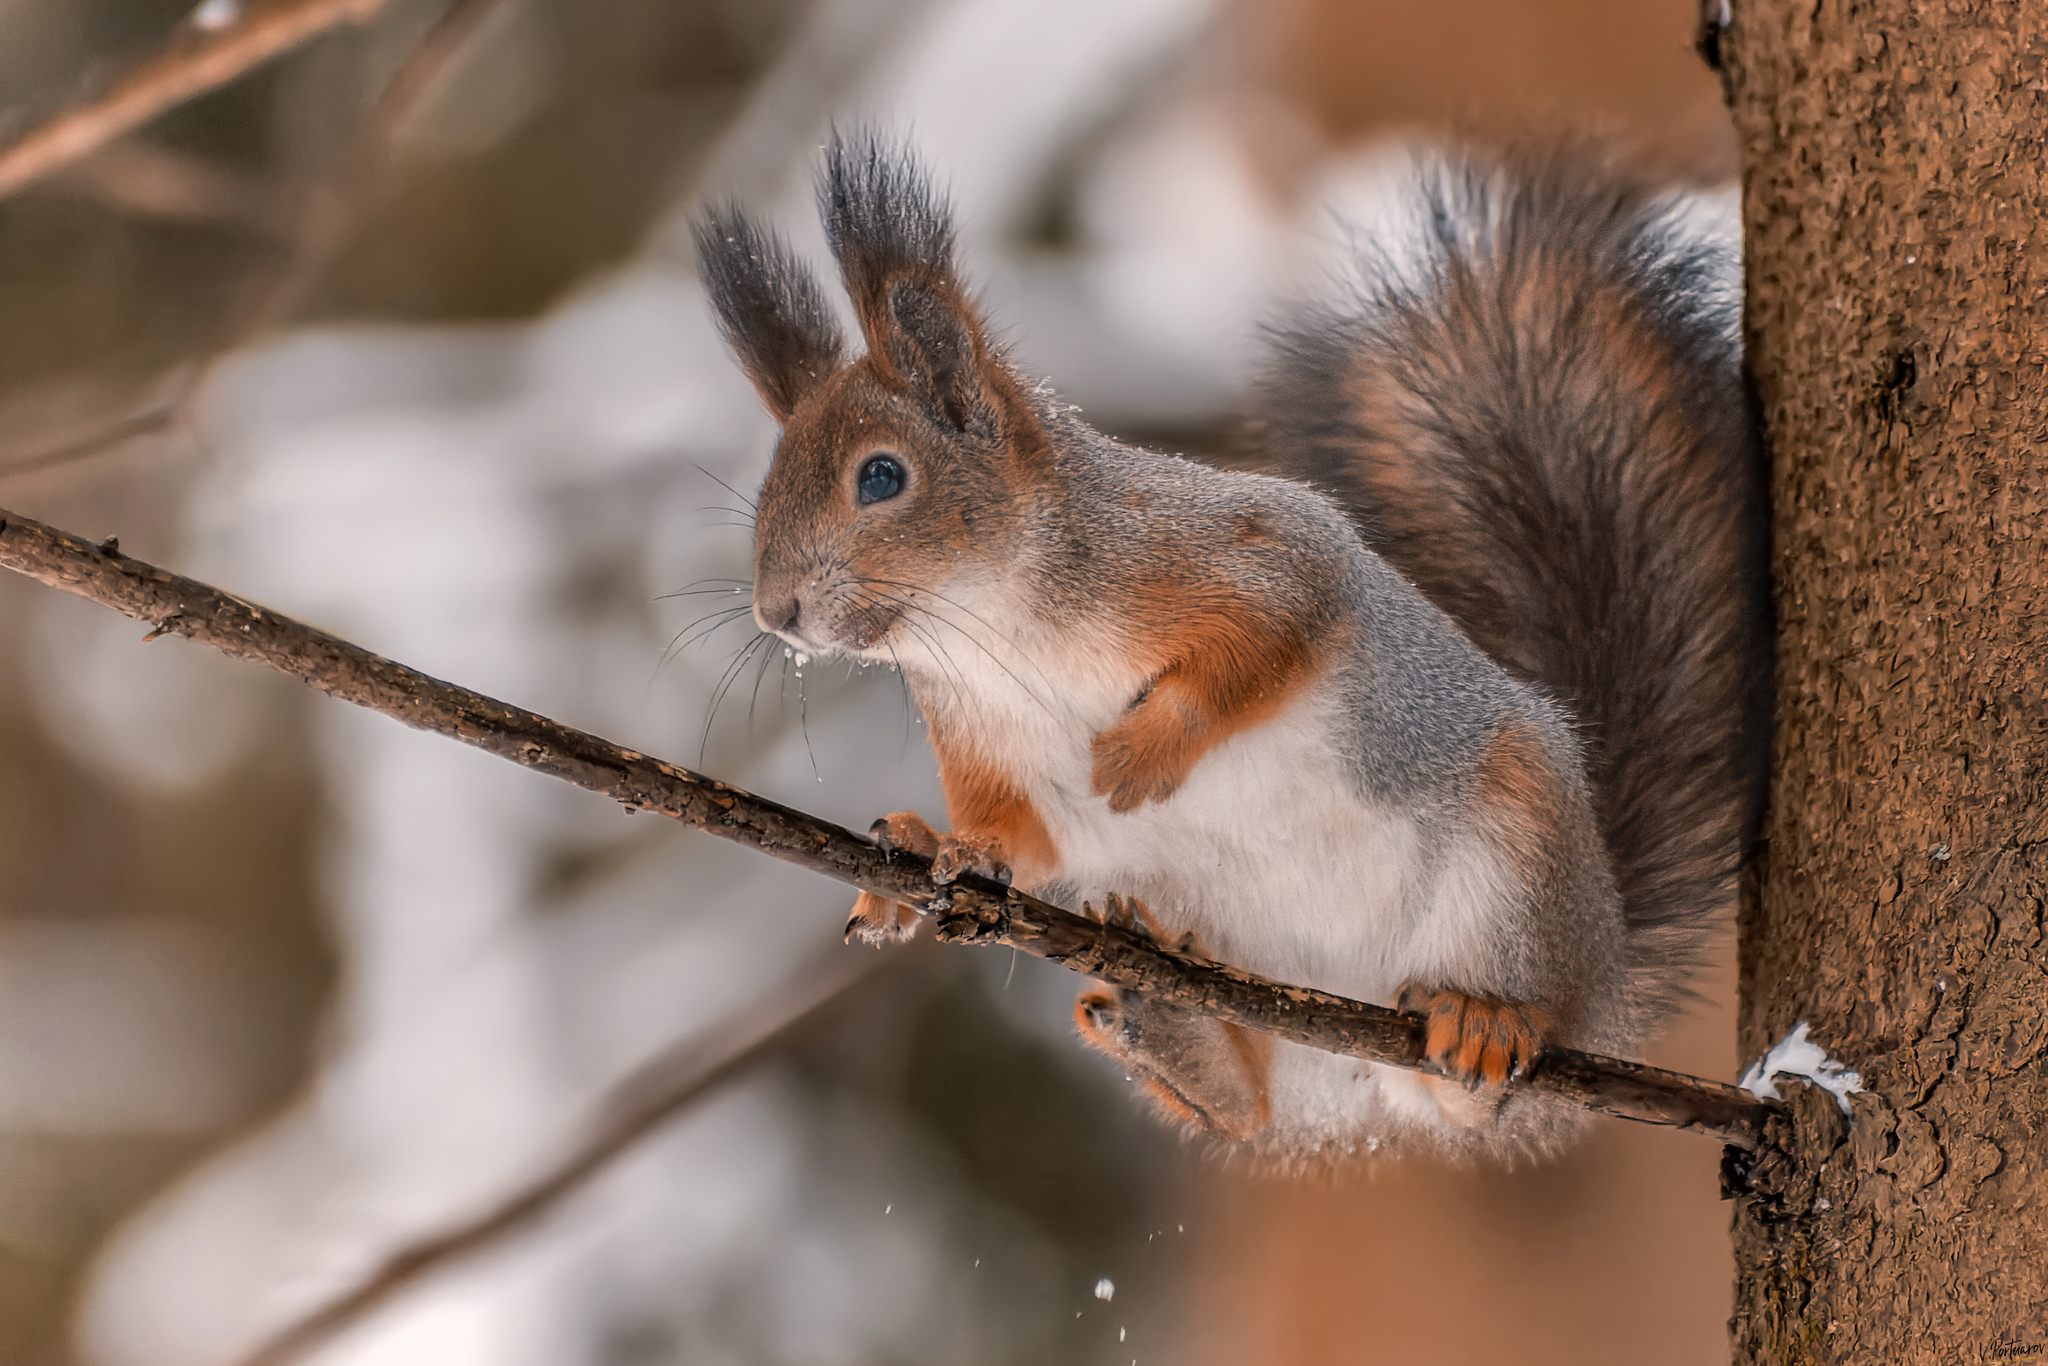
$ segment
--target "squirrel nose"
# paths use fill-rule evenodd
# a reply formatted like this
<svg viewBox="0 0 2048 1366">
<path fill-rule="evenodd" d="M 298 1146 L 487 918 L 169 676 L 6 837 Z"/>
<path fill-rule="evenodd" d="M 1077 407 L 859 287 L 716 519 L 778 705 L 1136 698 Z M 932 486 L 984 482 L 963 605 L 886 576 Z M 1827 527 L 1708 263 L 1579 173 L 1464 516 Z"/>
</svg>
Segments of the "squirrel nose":
<svg viewBox="0 0 2048 1366">
<path fill-rule="evenodd" d="M 800 613 L 800 604 L 795 595 L 779 601 L 767 601 L 757 598 L 754 607 L 754 613 L 758 624 L 764 629 L 778 633 L 796 631 Z"/>
</svg>

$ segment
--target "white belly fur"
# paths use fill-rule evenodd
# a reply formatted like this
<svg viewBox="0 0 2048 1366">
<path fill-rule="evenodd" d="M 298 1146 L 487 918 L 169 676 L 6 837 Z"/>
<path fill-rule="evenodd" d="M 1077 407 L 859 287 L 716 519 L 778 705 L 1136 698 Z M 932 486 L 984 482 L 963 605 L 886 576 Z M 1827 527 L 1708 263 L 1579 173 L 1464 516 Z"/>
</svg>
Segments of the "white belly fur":
<svg viewBox="0 0 2048 1366">
<path fill-rule="evenodd" d="M 1311 689 L 1271 722 L 1231 737 L 1204 756 L 1171 798 L 1117 814 L 1092 789 L 1089 741 L 1114 720 L 1142 680 L 1068 674 L 1053 707 L 1019 694 L 1015 679 L 976 678 L 956 693 L 942 685 L 926 694 L 980 739 L 1036 804 L 1058 848 L 1060 866 L 1047 889 L 1100 906 L 1108 891 L 1140 897 L 1172 936 L 1193 930 L 1209 955 L 1263 976 L 1386 1006 L 1409 976 L 1483 990 L 1493 974 L 1486 949 L 1508 892 L 1497 858 L 1477 830 L 1427 832 L 1419 813 L 1376 806 L 1361 796 L 1334 745 L 1342 723 L 1328 689 Z M 1274 1140 L 1289 1152 L 1348 1151 L 1486 1122 L 1455 1088 L 1434 1086 L 1415 1074 L 1282 1043 L 1275 1051 L 1271 1080 Z M 971 716 L 954 709 L 972 697 Z"/>
</svg>

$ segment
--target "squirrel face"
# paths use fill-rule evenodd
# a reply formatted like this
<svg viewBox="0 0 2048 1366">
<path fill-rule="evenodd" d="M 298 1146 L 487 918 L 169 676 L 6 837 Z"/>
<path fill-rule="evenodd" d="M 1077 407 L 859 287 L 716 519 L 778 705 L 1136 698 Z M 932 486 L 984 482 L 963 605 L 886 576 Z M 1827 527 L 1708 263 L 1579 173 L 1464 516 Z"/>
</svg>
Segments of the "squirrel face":
<svg viewBox="0 0 2048 1366">
<path fill-rule="evenodd" d="M 838 325 L 814 277 L 774 233 L 732 208 L 710 212 L 695 226 L 700 270 L 732 351 L 784 432 L 757 506 L 755 613 L 759 625 L 802 649 L 886 661 L 908 642 L 891 632 L 945 596 L 957 605 L 962 593 L 1008 605 L 1032 596 L 1000 593 L 1031 568 L 1028 530 L 1050 506 L 1053 470 L 1043 422 L 1012 368 L 997 354 L 954 266 L 951 219 L 913 167 L 872 139 L 833 140 L 821 197 L 827 235 L 868 348 L 849 361 Z"/>
<path fill-rule="evenodd" d="M 1024 533 L 1038 480 L 1018 448 L 1043 443 L 1035 415 L 971 375 L 958 376 L 945 397 L 918 366 L 921 356 L 899 343 L 896 357 L 879 348 L 834 372 L 791 410 L 757 505 L 754 611 L 759 626 L 808 651 L 886 660 L 897 647 L 890 634 L 906 614 L 998 583 L 1021 568 Z"/>
</svg>

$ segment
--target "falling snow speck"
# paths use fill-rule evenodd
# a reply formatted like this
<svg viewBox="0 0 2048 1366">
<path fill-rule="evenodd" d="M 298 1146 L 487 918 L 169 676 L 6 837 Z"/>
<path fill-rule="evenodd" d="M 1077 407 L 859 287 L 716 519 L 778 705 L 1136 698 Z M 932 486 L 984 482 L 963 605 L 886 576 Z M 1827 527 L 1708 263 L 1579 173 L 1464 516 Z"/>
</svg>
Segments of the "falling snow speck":
<svg viewBox="0 0 2048 1366">
<path fill-rule="evenodd" d="M 1095 1283 L 1093 1291 L 1095 1298 L 1106 1302 L 1112 1300 L 1116 1289 L 1113 1281 L 1107 1277 L 1102 1277 Z"/>
<path fill-rule="evenodd" d="M 238 22 L 242 15 L 242 0 L 204 0 L 189 14 L 192 26 L 204 32 L 214 32 L 226 29 Z"/>
<path fill-rule="evenodd" d="M 893 1212 L 893 1203 L 885 1205 L 885 1216 Z"/>
</svg>

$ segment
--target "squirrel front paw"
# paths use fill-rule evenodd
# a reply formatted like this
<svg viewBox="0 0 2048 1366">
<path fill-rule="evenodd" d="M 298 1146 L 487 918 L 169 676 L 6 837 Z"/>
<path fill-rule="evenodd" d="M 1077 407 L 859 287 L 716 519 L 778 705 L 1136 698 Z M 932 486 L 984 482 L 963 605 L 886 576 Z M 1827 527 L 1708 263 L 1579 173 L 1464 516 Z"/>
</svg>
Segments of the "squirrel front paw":
<svg viewBox="0 0 2048 1366">
<path fill-rule="evenodd" d="M 999 840 L 970 834 L 939 834 L 916 812 L 895 812 L 876 821 L 870 829 L 870 837 L 885 851 L 907 850 L 931 860 L 933 881 L 943 884 L 957 880 L 963 873 L 973 873 L 1007 885 L 1012 881 L 1012 871 Z"/>
<path fill-rule="evenodd" d="M 1198 719 L 1174 699 L 1155 691 L 1136 700 L 1117 723 L 1096 734 L 1091 741 L 1091 787 L 1096 794 L 1106 796 L 1111 810 L 1120 813 L 1132 811 L 1147 801 L 1165 801 L 1184 783 L 1200 753 Z"/>
<path fill-rule="evenodd" d="M 931 860 L 933 881 L 948 884 L 969 871 L 1008 885 L 1012 872 L 996 839 L 939 834 L 916 812 L 894 812 L 873 822 L 869 836 L 884 852 L 907 851 Z M 913 938 L 919 919 L 918 911 L 905 904 L 864 892 L 859 895 L 845 929 L 845 937 L 877 945 Z"/>
<path fill-rule="evenodd" d="M 1556 1024 L 1549 1012 L 1528 1003 L 1500 997 L 1433 988 L 1412 979 L 1400 988 L 1396 1008 L 1426 1016 L 1426 1055 L 1455 1079 L 1471 1084 L 1485 1083 L 1498 1087 L 1530 1065 L 1545 1046 Z"/>
<path fill-rule="evenodd" d="M 941 836 L 916 812 L 905 811 L 888 814 L 872 823 L 869 833 L 871 839 L 885 852 L 908 851 L 930 859 L 936 852 Z"/>
<path fill-rule="evenodd" d="M 914 908 L 900 902 L 860 892 L 844 930 L 844 937 L 849 942 L 856 938 L 866 943 L 876 945 L 907 941 L 913 937 L 920 917 Z"/>
</svg>

